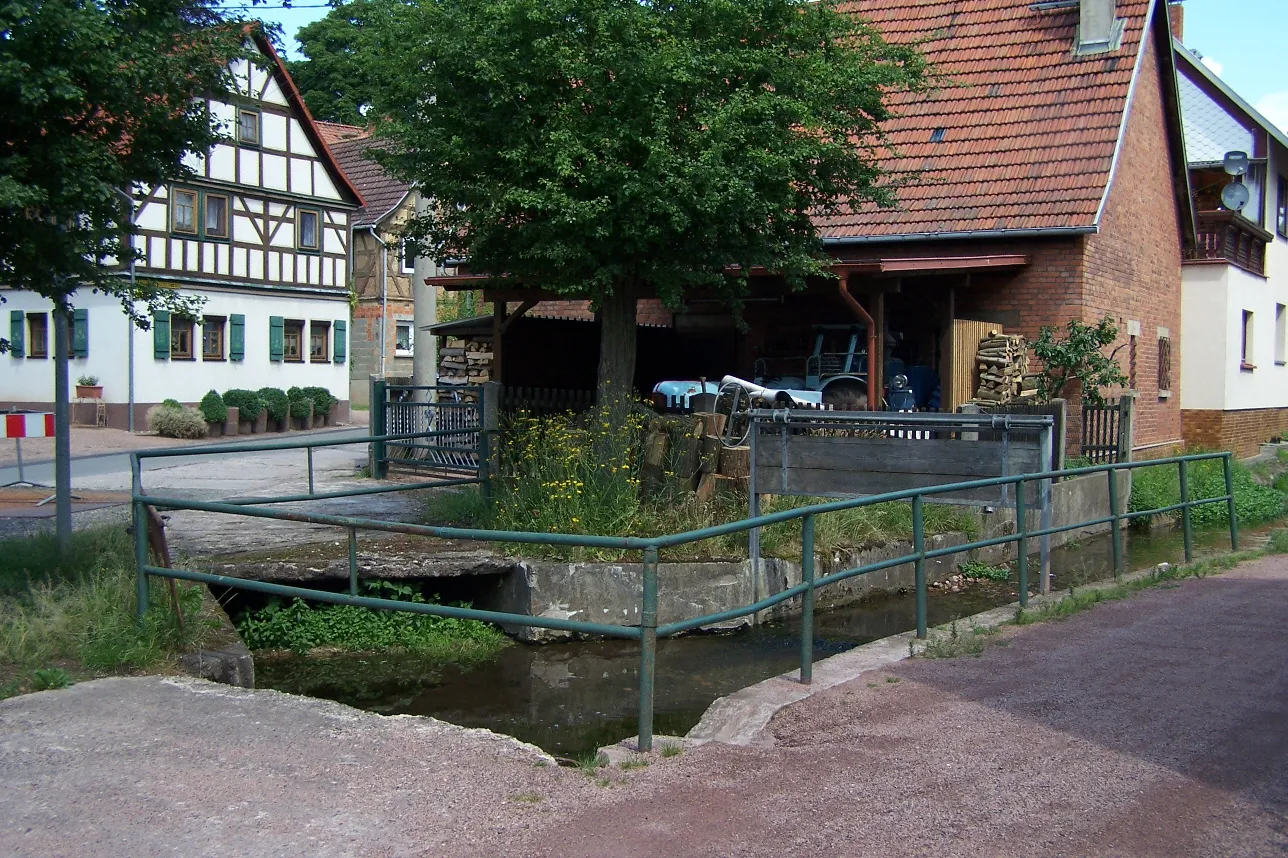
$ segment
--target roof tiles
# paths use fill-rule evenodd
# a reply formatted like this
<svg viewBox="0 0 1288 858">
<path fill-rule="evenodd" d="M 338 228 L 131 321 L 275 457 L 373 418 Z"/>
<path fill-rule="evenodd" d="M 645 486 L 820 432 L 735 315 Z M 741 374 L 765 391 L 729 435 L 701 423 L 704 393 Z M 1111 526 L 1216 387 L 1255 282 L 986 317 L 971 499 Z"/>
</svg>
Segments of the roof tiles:
<svg viewBox="0 0 1288 858">
<path fill-rule="evenodd" d="M 893 180 L 909 182 L 897 191 L 899 206 L 882 210 L 871 204 L 817 220 L 822 237 L 836 239 L 1003 230 L 1042 230 L 1093 226 L 1107 186 L 1137 57 L 1152 0 L 1118 0 L 1118 16 L 1127 21 L 1122 46 L 1115 51 L 1083 57 L 1074 56 L 1079 8 L 1035 12 L 1028 0 L 856 0 L 845 7 L 874 24 L 893 43 L 917 43 L 948 84 L 927 94 L 896 93 L 888 100 L 895 117 L 883 125 L 889 148 L 881 164 Z M 930 142 L 936 129 L 944 129 L 943 142 Z"/>
<path fill-rule="evenodd" d="M 330 145 L 331 150 L 352 183 L 358 188 L 367 204 L 354 215 L 353 224 L 355 228 L 364 228 L 380 223 L 399 205 L 409 190 L 409 185 L 388 175 L 381 166 L 366 158 L 364 154 L 374 143 L 367 137 L 363 136 L 339 141 Z"/>
</svg>

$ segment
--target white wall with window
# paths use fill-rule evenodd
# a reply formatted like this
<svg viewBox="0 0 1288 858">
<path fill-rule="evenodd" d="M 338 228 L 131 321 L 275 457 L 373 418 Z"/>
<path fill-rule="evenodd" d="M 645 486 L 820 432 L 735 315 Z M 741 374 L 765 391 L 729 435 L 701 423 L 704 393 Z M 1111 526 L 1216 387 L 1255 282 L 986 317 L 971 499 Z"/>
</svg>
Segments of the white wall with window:
<svg viewBox="0 0 1288 858">
<path fill-rule="evenodd" d="M 157 403 L 169 398 L 195 403 L 211 389 L 311 386 L 325 387 L 342 402 L 349 399 L 349 305 L 345 296 L 307 296 L 211 289 L 200 292 L 206 299 L 200 319 L 161 314 L 151 319 L 152 329 L 143 332 L 130 324 L 116 298 L 83 292 L 75 297 L 76 327 L 70 373 L 73 386 L 79 376 L 96 375 L 108 403 L 129 402 L 129 346 L 133 339 L 135 403 Z M 19 347 L 0 357 L 0 407 L 17 403 L 47 403 L 53 400 L 53 337 L 52 304 L 34 293 L 5 290 L 0 333 Z"/>
</svg>

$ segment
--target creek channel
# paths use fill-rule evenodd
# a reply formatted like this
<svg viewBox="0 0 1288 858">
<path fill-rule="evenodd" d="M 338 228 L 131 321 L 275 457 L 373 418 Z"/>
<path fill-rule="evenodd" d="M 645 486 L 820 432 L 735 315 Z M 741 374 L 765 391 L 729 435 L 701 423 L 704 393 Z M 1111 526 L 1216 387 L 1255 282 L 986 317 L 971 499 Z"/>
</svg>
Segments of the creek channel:
<svg viewBox="0 0 1288 858">
<path fill-rule="evenodd" d="M 413 654 L 399 653 L 256 657 L 256 686 L 333 700 L 378 713 L 425 715 L 468 727 L 485 728 L 530 742 L 558 756 L 577 757 L 636 734 L 638 644 L 626 641 L 589 640 L 538 645 L 513 644 L 491 662 L 468 669 L 429 663 Z M 658 641 L 655 698 L 655 734 L 685 735 L 715 699 L 799 666 L 799 621 L 784 621 L 725 633 L 695 634 Z M 857 604 L 820 613 L 816 618 L 815 659 L 820 659 L 875 640 L 912 629 L 915 625 L 915 597 L 911 591 L 875 596 Z M 973 580 L 956 592 L 938 588 L 930 590 L 927 613 L 932 627 L 1016 601 L 1016 583 Z M 1112 577 L 1112 542 L 1107 534 L 1052 551 L 1052 587 L 1058 590 Z M 1125 531 L 1126 565 L 1130 571 L 1179 560 L 1184 553 L 1179 531 L 1135 532 Z M 1196 554 L 1203 556 L 1229 551 L 1227 530 L 1195 533 Z"/>
</svg>

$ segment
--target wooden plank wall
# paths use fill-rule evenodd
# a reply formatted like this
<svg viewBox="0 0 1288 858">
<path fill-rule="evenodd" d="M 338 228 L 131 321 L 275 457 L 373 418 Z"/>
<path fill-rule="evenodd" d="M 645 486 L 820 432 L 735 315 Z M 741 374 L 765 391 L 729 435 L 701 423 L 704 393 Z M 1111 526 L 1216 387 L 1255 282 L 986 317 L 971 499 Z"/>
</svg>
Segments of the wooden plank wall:
<svg viewBox="0 0 1288 858">
<path fill-rule="evenodd" d="M 1035 432 L 1030 438 L 1015 434 L 1006 444 L 999 440 L 926 439 L 889 437 L 823 437 L 792 434 L 766 432 L 756 439 L 756 491 L 765 494 L 836 496 L 865 496 L 913 488 L 921 488 L 1004 475 L 1003 462 L 1005 453 L 1005 475 L 1041 471 L 1039 440 Z M 952 500 L 978 503 L 999 503 L 1004 492 L 998 487 L 970 492 L 935 496 L 932 501 Z"/>
<path fill-rule="evenodd" d="M 976 360 L 979 342 L 994 330 L 1004 332 L 1002 326 L 996 323 L 954 318 L 952 336 L 951 379 L 944 403 L 944 410 L 951 412 L 974 397 L 978 383 Z"/>
</svg>

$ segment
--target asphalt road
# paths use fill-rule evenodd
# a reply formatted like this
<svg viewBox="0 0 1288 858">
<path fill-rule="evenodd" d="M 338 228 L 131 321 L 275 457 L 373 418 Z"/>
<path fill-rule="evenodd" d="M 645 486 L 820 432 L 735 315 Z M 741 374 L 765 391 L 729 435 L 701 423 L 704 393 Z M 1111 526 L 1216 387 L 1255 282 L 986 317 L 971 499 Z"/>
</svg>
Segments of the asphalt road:
<svg viewBox="0 0 1288 858">
<path fill-rule="evenodd" d="M 446 728 L 429 719 L 384 718 L 305 698 L 148 678 L 104 681 L 0 702 L 0 854 L 16 856 L 414 856 L 874 856 L 1104 856 L 1152 858 L 1286 855 L 1288 846 L 1288 557 L 1255 562 L 1217 577 L 1169 585 L 1067 619 L 1014 630 L 978 658 L 906 661 L 830 689 L 781 711 L 751 748 L 709 744 L 637 769 L 584 773 L 552 766 L 535 754 L 481 732 Z"/>
</svg>

